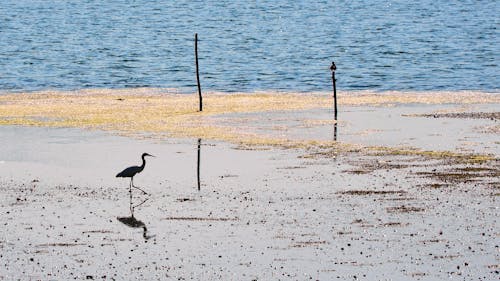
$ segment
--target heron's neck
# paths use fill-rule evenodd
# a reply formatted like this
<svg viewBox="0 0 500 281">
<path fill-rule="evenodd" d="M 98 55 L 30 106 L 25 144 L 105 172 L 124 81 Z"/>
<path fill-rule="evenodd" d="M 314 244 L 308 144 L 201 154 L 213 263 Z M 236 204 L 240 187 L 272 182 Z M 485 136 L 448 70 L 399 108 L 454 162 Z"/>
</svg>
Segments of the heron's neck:
<svg viewBox="0 0 500 281">
<path fill-rule="evenodd" d="M 146 163 L 145 158 L 143 155 L 142 160 L 142 165 L 140 166 L 142 171 L 143 168 L 144 169 Z"/>
</svg>

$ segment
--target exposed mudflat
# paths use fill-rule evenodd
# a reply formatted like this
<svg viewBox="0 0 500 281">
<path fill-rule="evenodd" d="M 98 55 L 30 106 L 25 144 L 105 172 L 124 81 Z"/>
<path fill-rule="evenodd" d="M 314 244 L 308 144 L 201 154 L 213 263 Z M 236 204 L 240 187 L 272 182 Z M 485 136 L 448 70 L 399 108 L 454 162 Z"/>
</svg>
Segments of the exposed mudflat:
<svg viewBox="0 0 500 281">
<path fill-rule="evenodd" d="M 79 129 L 1 126 L 0 169 L 0 280 L 28 279 L 53 280 L 83 279 L 116 280 L 136 279 L 149 280 L 280 280 L 498 280 L 500 267 L 498 205 L 500 168 L 498 134 L 477 130 L 478 127 L 495 125 L 497 121 L 485 118 L 476 119 L 444 118 L 439 121 L 421 116 L 404 116 L 403 112 L 421 114 L 459 111 L 457 104 L 392 107 L 351 107 L 344 110 L 335 138 L 345 146 L 320 142 L 315 146 L 251 146 L 214 140 L 197 139 L 149 138 L 135 139 Z M 252 117 L 254 121 L 244 129 L 273 137 L 281 128 L 265 126 L 282 120 L 288 138 L 312 140 L 316 133 L 318 140 L 332 138 L 334 123 L 326 122 L 329 110 L 296 111 L 295 118 L 313 120 L 305 123 L 288 119 L 294 115 L 286 112 L 213 116 L 210 122 L 233 123 Z M 139 164 L 142 152 L 153 154 L 157 158 L 148 158 L 145 170 L 134 178 L 134 183 L 150 195 L 133 188 L 130 197 L 128 180 L 114 177 L 125 167 Z M 490 112 L 494 105 L 467 106 L 468 112 Z M 197 182 L 198 154 L 200 167 L 200 191 Z M 269 118 L 269 123 L 258 121 Z"/>
<path fill-rule="evenodd" d="M 412 116 L 418 117 L 422 117 L 443 118 L 453 118 L 474 119 L 483 119 L 500 120 L 500 112 L 461 112 L 457 113 L 445 113 L 423 114 L 417 114 Z"/>
</svg>

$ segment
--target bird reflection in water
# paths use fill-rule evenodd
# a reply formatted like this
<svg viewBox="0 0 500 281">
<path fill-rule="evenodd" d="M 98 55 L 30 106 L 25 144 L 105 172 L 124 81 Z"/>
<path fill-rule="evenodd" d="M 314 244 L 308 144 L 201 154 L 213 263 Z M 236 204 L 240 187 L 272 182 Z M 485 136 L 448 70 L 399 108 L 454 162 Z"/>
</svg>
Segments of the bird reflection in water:
<svg viewBox="0 0 500 281">
<path fill-rule="evenodd" d="M 200 160 L 201 142 L 201 138 L 198 139 L 197 154 L 197 184 L 198 190 L 199 192 L 201 188 L 200 177 Z"/>
<path fill-rule="evenodd" d="M 130 227 L 135 228 L 142 228 L 143 230 L 143 238 L 147 240 L 154 237 L 156 235 L 148 235 L 148 231 L 146 225 L 141 221 L 136 218 L 135 218 L 134 214 L 135 208 L 139 207 L 149 200 L 150 199 L 149 197 L 145 199 L 140 203 L 136 205 L 133 205 L 133 199 L 131 189 L 129 193 L 130 195 L 130 216 L 128 217 L 117 217 L 118 220 L 124 224 Z"/>
</svg>

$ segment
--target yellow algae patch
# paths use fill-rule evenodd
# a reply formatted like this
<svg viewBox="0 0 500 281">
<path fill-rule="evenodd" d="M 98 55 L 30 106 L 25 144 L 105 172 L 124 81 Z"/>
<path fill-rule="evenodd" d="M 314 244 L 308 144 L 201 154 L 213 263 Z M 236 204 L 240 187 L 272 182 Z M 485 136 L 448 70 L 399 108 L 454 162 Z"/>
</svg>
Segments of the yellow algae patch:
<svg viewBox="0 0 500 281">
<path fill-rule="evenodd" d="M 320 120 L 314 120 L 306 119 L 302 121 L 302 126 L 306 128 L 311 127 L 321 126 L 328 125 L 334 125 L 338 123 L 338 121 L 333 119 L 327 120 L 324 119 Z"/>
<path fill-rule="evenodd" d="M 461 104 L 459 105 L 475 104 L 500 103 L 500 95 L 497 93 L 489 93 L 469 91 L 461 91 L 449 92 L 445 91 L 433 92 L 403 92 L 391 91 L 379 93 L 375 93 L 368 91 L 357 91 L 344 94 L 339 100 L 340 104 L 352 105 L 391 106 L 397 104 Z"/>
<path fill-rule="evenodd" d="M 421 156 L 430 159 L 447 159 L 454 160 L 461 163 L 482 163 L 490 161 L 498 160 L 494 155 L 474 154 L 466 154 L 457 152 L 445 151 L 433 151 L 423 150 L 415 148 L 397 148 L 377 146 L 372 146 L 363 148 L 371 155 L 391 155 L 414 156 Z"/>
<path fill-rule="evenodd" d="M 298 110 L 321 107 L 325 97 L 314 95 L 303 96 L 297 95 L 288 95 L 284 96 L 267 94 L 227 95 L 216 94 L 208 95 L 204 98 L 204 112 L 197 112 L 198 102 L 197 97 L 193 95 L 171 94 L 153 92 L 116 90 L 90 90 L 79 92 L 44 92 L 29 94 L 20 94 L 0 95 L 0 125 L 18 125 L 64 127 L 74 127 L 112 131 L 125 135 L 135 136 L 139 133 L 161 136 L 180 137 L 198 137 L 206 139 L 222 140 L 237 143 L 269 144 L 286 143 L 287 139 L 274 139 L 245 132 L 239 125 L 229 127 L 214 123 L 211 116 L 230 113 L 235 113 L 280 110 Z"/>
</svg>

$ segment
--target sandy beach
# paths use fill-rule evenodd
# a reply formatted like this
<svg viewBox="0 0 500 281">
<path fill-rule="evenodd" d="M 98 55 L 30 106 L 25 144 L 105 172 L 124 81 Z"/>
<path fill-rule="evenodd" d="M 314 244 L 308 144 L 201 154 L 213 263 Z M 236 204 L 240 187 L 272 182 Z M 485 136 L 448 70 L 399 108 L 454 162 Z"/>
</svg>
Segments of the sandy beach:
<svg viewBox="0 0 500 281">
<path fill-rule="evenodd" d="M 330 95 L 324 94 L 307 95 L 257 93 L 207 96 L 204 113 L 196 113 L 196 99 L 192 96 L 163 93 L 158 90 L 139 89 L 132 93 L 118 90 L 102 93 L 96 90 L 83 93 L 51 92 L 0 95 L 0 214 L 0 280 L 375 280 L 497 280 L 500 269 L 498 199 L 500 185 L 499 94 L 469 93 L 424 94 L 418 93 L 356 93 L 340 95 L 339 122 L 333 120 Z M 114 178 L 125 167 L 140 164 L 143 151 L 157 156 L 147 159 L 146 169 L 134 178 L 134 183 L 150 194 L 146 196 L 134 188 L 130 197 L 128 179 Z M 200 191 L 197 184 L 198 162 L 200 173 Z"/>
</svg>

